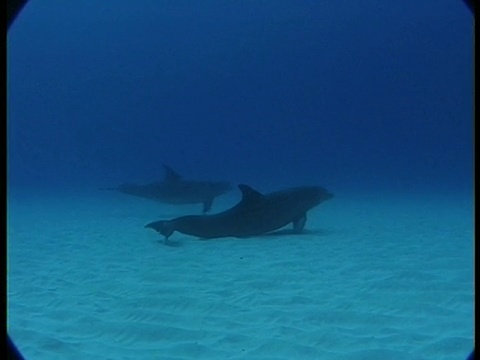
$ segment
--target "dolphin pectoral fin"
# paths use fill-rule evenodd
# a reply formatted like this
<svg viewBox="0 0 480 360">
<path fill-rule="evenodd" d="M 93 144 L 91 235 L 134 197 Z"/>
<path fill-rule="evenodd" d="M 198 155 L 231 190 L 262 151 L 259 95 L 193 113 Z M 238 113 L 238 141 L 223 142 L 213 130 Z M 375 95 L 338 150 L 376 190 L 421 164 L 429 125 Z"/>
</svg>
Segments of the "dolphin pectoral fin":
<svg viewBox="0 0 480 360">
<path fill-rule="evenodd" d="M 212 206 L 213 202 L 214 199 L 212 198 L 210 199 L 209 199 L 203 202 L 203 213 L 206 213 L 210 211 Z"/>
<path fill-rule="evenodd" d="M 303 231 L 307 219 L 306 214 L 303 214 L 303 215 L 297 218 L 293 221 L 293 229 L 295 233 L 300 233 Z"/>
</svg>

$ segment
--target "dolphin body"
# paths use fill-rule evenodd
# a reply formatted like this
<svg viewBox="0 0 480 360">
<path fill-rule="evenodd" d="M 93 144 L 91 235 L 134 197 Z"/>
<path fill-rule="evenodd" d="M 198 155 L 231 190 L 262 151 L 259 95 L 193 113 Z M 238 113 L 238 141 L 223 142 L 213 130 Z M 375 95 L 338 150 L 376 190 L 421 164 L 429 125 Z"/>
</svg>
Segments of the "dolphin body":
<svg viewBox="0 0 480 360">
<path fill-rule="evenodd" d="M 161 220 L 147 224 L 144 228 L 151 228 L 165 237 L 165 242 L 175 231 L 205 239 L 224 237 L 233 237 L 244 238 L 268 233 L 281 228 L 288 224 L 293 223 L 294 232 L 299 233 L 303 230 L 306 222 L 306 213 L 312 208 L 329 199 L 333 198 L 333 194 L 322 187 L 316 186 L 291 188 L 281 191 L 265 194 L 261 193 L 247 185 L 242 184 L 238 186 L 242 194 L 242 198 L 240 202 L 231 208 L 221 213 L 210 215 L 192 215 L 179 217 L 171 220 Z"/>
<path fill-rule="evenodd" d="M 129 183 L 120 185 L 116 188 L 110 188 L 104 190 L 116 190 L 122 193 L 153 200 L 164 203 L 173 204 L 188 204 L 203 203 L 203 213 L 208 212 L 211 208 L 215 198 L 232 190 L 232 185 L 227 182 L 193 181 L 183 180 L 180 175 L 167 165 L 163 165 L 166 173 L 164 181 L 150 183 L 145 185 L 135 184 Z"/>
</svg>

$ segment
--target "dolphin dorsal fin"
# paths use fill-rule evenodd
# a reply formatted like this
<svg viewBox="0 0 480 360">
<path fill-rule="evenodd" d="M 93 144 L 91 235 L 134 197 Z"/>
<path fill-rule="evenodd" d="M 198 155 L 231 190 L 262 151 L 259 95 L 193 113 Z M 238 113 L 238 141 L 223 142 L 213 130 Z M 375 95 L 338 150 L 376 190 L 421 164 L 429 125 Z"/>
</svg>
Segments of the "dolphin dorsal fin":
<svg viewBox="0 0 480 360">
<path fill-rule="evenodd" d="M 244 184 L 239 184 L 238 187 L 242 194 L 242 201 L 249 201 L 247 202 L 253 201 L 257 201 L 263 198 L 264 196 L 263 194 L 249 186 Z"/>
<path fill-rule="evenodd" d="M 182 179 L 181 175 L 180 175 L 167 165 L 163 164 L 165 171 L 165 180 L 168 182 L 176 182 L 181 180 Z"/>
</svg>

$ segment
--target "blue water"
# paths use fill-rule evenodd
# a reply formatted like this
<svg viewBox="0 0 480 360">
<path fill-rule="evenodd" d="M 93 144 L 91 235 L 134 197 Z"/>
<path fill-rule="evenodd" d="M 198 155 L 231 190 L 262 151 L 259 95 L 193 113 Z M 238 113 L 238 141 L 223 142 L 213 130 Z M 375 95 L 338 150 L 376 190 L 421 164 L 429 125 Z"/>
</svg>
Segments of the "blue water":
<svg viewBox="0 0 480 360">
<path fill-rule="evenodd" d="M 42 186 L 111 184 L 134 178 L 146 180 L 163 176 L 162 161 L 192 176 L 222 178 L 251 183 L 320 182 L 332 187 L 416 189 L 440 187 L 443 191 L 472 188 L 472 108 L 473 83 L 472 16 L 461 1 L 424 1 L 389 4 L 377 0 L 352 5 L 350 1 L 338 2 L 240 2 L 146 1 L 136 5 L 128 1 L 98 4 L 95 0 L 71 5 L 48 1 L 28 4 L 8 35 L 8 100 L 9 180 L 12 185 Z"/>
<path fill-rule="evenodd" d="M 461 0 L 351 1 L 190 1 L 184 0 L 131 2 L 126 0 L 69 2 L 47 0 L 28 3 L 7 34 L 7 123 L 9 195 L 24 197 L 63 192 L 89 191 L 130 181 L 147 182 L 162 179 L 164 162 L 186 177 L 245 183 L 265 191 L 306 184 L 320 184 L 342 197 L 346 194 L 389 194 L 427 197 L 440 196 L 473 200 L 473 16 Z M 461 231 L 470 233 L 474 225 L 469 220 Z"/>
</svg>

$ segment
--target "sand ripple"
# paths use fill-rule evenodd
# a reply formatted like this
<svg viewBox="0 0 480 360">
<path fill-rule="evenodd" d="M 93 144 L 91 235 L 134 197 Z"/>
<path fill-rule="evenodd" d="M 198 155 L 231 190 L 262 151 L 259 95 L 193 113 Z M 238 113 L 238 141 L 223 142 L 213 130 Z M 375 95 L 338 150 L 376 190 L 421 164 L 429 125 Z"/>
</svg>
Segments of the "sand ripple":
<svg viewBox="0 0 480 360">
<path fill-rule="evenodd" d="M 59 202 L 21 207 L 22 213 L 10 208 L 8 263 L 8 328 L 27 356 L 33 359 L 315 359 L 404 359 L 410 360 L 464 358 L 472 346 L 473 308 L 471 249 L 472 234 L 469 226 L 460 226 L 465 214 L 462 210 L 439 217 L 419 205 L 397 208 L 375 203 L 358 210 L 351 204 L 332 203 L 309 217 L 311 228 L 327 229 L 302 236 L 268 236 L 246 240 L 226 239 L 211 241 L 199 241 L 186 236 L 177 236 L 180 247 L 165 247 L 159 240 L 157 235 L 142 228 L 159 207 L 131 202 L 120 210 L 121 203 L 106 205 L 87 198 L 72 204 Z M 31 224 L 28 231 L 22 226 L 26 217 Z M 391 217 L 398 213 L 402 221 L 392 221 Z M 423 214 L 420 222 L 413 209 Z"/>
</svg>

